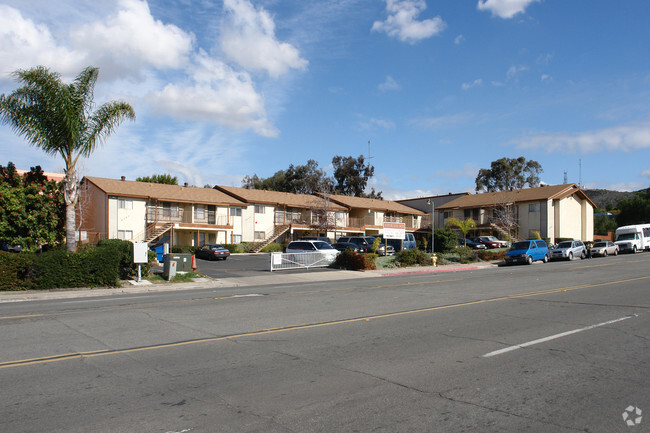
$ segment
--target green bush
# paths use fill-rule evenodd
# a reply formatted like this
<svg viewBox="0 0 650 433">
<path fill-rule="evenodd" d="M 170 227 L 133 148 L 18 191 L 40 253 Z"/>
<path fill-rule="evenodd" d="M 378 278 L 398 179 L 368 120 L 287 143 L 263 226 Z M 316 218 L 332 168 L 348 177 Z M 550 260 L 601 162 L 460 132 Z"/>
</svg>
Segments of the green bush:
<svg viewBox="0 0 650 433">
<path fill-rule="evenodd" d="M 459 262 L 464 264 L 471 263 L 479 261 L 478 251 L 473 250 L 469 247 L 461 247 L 456 249 L 456 253 L 459 258 Z"/>
<path fill-rule="evenodd" d="M 201 248 L 202 247 L 192 246 L 172 246 L 170 252 L 176 254 L 192 254 L 192 255 L 196 254 L 196 250 Z"/>
<path fill-rule="evenodd" d="M 272 243 L 262 248 L 261 252 L 267 253 L 274 252 L 282 252 L 284 249 L 284 245 L 279 243 Z"/>
<path fill-rule="evenodd" d="M 115 253 L 120 249 L 114 246 L 98 247 L 75 253 L 69 253 L 60 249 L 33 256 L 33 263 L 28 276 L 34 289 L 68 288 L 77 287 L 116 286 L 126 270 L 123 263 L 123 257 Z"/>
<path fill-rule="evenodd" d="M 11 253 L 0 251 L 0 290 L 7 291 L 30 289 L 29 282 L 25 279 L 31 263 L 30 259 L 32 255 L 20 253 L 20 254 Z"/>
<path fill-rule="evenodd" d="M 484 250 L 478 251 L 478 256 L 481 260 L 488 261 L 504 260 L 506 255 L 507 251 L 506 249 L 501 249 L 497 250 Z"/>
<path fill-rule="evenodd" d="M 422 266 L 431 264 L 431 262 L 428 254 L 418 249 L 412 249 L 410 250 L 402 250 L 396 254 L 396 261 L 400 267 L 405 267 L 417 265 L 422 265 Z"/>
<path fill-rule="evenodd" d="M 230 253 L 243 253 L 244 251 L 240 244 L 222 244 L 222 246 L 230 251 Z"/>
<path fill-rule="evenodd" d="M 458 240 L 457 233 L 452 230 L 447 228 L 443 229 L 437 227 L 435 230 L 434 244 L 435 252 L 445 252 L 453 250 L 457 246 Z"/>
<path fill-rule="evenodd" d="M 372 270 L 376 269 L 376 262 L 378 255 L 370 253 L 364 254 L 358 254 L 349 249 L 338 254 L 332 266 L 339 269 L 358 270 Z"/>
</svg>

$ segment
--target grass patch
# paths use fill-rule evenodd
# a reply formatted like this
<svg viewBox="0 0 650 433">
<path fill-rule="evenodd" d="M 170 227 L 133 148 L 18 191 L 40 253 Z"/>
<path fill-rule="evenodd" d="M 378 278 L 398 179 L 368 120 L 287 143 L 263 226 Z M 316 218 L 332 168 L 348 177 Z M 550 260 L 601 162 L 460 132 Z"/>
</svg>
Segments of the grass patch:
<svg viewBox="0 0 650 433">
<path fill-rule="evenodd" d="M 200 278 L 204 276 L 200 274 L 195 272 L 190 272 L 183 274 L 177 274 L 169 283 L 177 283 L 192 282 L 196 278 Z M 154 284 L 159 283 L 168 283 L 168 282 L 161 274 L 157 274 L 146 279 Z"/>
</svg>

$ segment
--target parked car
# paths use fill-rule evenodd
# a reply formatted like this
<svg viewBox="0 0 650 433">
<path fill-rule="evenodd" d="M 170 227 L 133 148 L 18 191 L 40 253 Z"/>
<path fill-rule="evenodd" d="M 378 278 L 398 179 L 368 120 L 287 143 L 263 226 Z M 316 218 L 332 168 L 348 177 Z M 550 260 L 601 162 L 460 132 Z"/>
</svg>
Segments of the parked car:
<svg viewBox="0 0 650 433">
<path fill-rule="evenodd" d="M 356 244 L 349 242 L 338 242 L 333 244 L 332 243 L 332 247 L 339 251 L 344 251 L 349 249 L 356 253 L 362 253 L 366 252 L 365 248 L 361 248 Z"/>
<path fill-rule="evenodd" d="M 458 246 L 461 247 L 466 246 L 472 249 L 479 249 L 484 250 L 488 248 L 485 244 L 474 241 L 476 240 L 470 239 L 465 239 L 459 238 L 458 241 Z"/>
<path fill-rule="evenodd" d="M 299 239 L 301 240 L 305 240 L 320 241 L 325 242 L 331 245 L 332 243 L 331 239 L 329 237 L 323 236 L 304 236 Z"/>
<path fill-rule="evenodd" d="M 230 255 L 230 251 L 224 247 L 220 244 L 211 244 L 209 245 L 205 245 L 195 252 L 195 256 L 202 259 L 209 260 L 226 260 Z"/>
<path fill-rule="evenodd" d="M 375 242 L 375 239 L 380 238 L 380 243 L 377 252 L 378 255 L 383 256 L 387 256 L 394 255 L 396 250 L 395 250 L 394 246 L 380 235 L 370 236 L 372 240 L 371 245 Z"/>
<path fill-rule="evenodd" d="M 603 256 L 605 257 L 609 255 L 618 255 L 619 251 L 619 246 L 611 241 L 598 241 L 593 244 L 591 251 L 591 256 Z"/>
<path fill-rule="evenodd" d="M 549 252 L 547 244 L 542 240 L 526 240 L 515 242 L 505 256 L 505 264 L 511 264 L 522 263 L 531 264 L 535 261 L 541 260 L 546 264 L 549 260 Z"/>
<path fill-rule="evenodd" d="M 572 260 L 577 257 L 583 259 L 587 257 L 587 251 L 586 247 L 582 241 L 578 240 L 574 240 L 570 241 L 563 241 L 557 244 L 550 252 L 550 256 L 551 260 Z"/>
<path fill-rule="evenodd" d="M 342 237 L 338 239 L 337 243 L 350 243 L 355 244 L 361 253 L 366 253 L 371 252 L 372 243 L 374 239 L 369 237 L 363 236 L 353 236 L 351 237 Z"/>
<path fill-rule="evenodd" d="M 483 244 L 489 249 L 500 248 L 505 248 L 509 246 L 509 242 L 500 240 L 494 236 L 482 236 L 471 239 L 475 242 Z"/>
<path fill-rule="evenodd" d="M 297 241 L 293 241 L 288 244 L 285 250 L 286 253 L 319 253 L 324 255 L 330 263 L 334 261 L 339 252 L 338 250 L 334 248 L 329 244 L 322 241 L 301 240 Z"/>
</svg>

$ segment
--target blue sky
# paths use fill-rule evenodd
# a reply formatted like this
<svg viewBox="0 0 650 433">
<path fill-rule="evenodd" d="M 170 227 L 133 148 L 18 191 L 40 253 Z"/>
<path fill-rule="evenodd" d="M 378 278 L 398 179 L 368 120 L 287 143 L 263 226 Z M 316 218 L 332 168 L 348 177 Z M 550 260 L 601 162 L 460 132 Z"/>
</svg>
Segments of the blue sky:
<svg viewBox="0 0 650 433">
<path fill-rule="evenodd" d="M 650 175 L 650 3 L 646 0 L 222 0 L 125 0 L 98 2 L 91 0 L 0 0 L 0 92 L 8 93 L 18 86 L 9 73 L 42 64 L 70 79 L 88 65 L 101 67 L 95 101 L 122 99 L 134 106 L 138 120 L 124 124 L 102 147 L 80 165 L 82 175 L 132 178 L 166 172 L 194 185 L 215 184 L 240 186 L 243 175 L 271 176 L 276 171 L 314 159 L 330 175 L 332 156 L 369 156 L 376 173 L 370 185 L 390 200 L 473 190 L 476 173 L 498 158 L 523 156 L 542 163 L 542 180 L 549 184 L 562 184 L 564 177 L 587 188 L 634 190 L 649 187 Z M 12 161 L 21 169 L 39 164 L 47 171 L 62 171 L 62 161 L 28 145 L 7 126 L 0 126 L 0 165 Z"/>
</svg>

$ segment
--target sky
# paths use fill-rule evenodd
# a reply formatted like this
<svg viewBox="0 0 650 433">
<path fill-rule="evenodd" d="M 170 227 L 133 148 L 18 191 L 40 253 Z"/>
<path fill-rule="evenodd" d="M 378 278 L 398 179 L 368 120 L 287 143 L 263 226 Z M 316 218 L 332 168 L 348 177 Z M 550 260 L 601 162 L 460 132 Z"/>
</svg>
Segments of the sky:
<svg viewBox="0 0 650 433">
<path fill-rule="evenodd" d="M 97 105 L 117 99 L 133 105 L 137 120 L 124 122 L 90 157 L 79 161 L 80 175 L 128 179 L 162 173 L 176 175 L 181 183 L 238 186 L 245 175 L 268 177 L 292 164 L 303 165 L 312 158 L 331 176 L 333 156 L 364 156 L 376 169 L 369 185 L 391 200 L 474 191 L 477 173 L 497 159 L 522 157 L 542 164 L 541 181 L 548 184 L 578 183 L 587 188 L 633 191 L 650 186 L 650 2 L 646 0 L 106 0 L 0 0 L 0 93 L 9 93 L 19 87 L 11 72 L 43 64 L 69 82 L 88 65 L 101 68 L 94 95 Z M 63 172 L 63 161 L 30 145 L 7 125 L 0 125 L 0 166 L 12 162 L 20 169 L 39 165 L 46 171 Z"/>
</svg>

